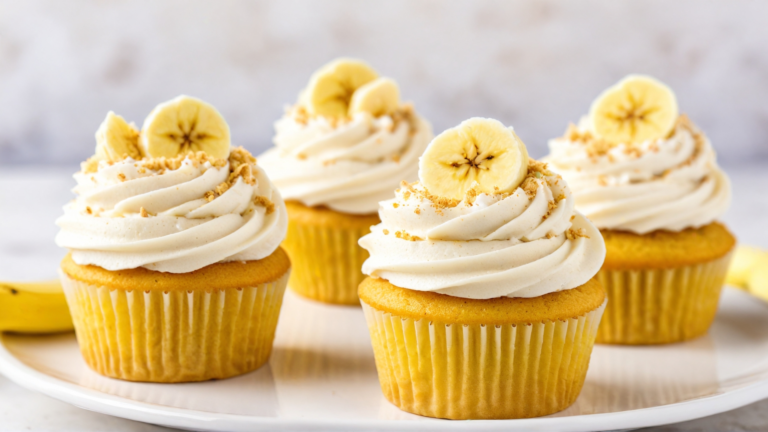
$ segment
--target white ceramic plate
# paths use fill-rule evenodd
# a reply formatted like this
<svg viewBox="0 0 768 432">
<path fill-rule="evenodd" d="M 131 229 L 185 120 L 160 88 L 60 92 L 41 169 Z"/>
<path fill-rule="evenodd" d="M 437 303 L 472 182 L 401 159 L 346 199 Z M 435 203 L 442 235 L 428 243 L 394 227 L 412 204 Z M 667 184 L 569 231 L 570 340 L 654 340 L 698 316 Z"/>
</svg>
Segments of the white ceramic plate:
<svg viewBox="0 0 768 432">
<path fill-rule="evenodd" d="M 23 386 L 86 409 L 133 420 L 193 430 L 236 431 L 273 430 L 352 430 L 581 431 L 629 429 L 684 421 L 723 412 L 768 397 L 768 305 L 738 290 L 726 289 L 716 321 L 708 335 L 691 342 L 657 347 L 596 346 L 585 386 L 577 402 L 567 410 L 548 417 L 522 420 L 466 421 L 435 420 L 404 413 L 387 402 L 380 391 L 366 324 L 360 308 L 325 306 L 286 294 L 271 363 L 255 372 L 229 380 L 175 385 L 124 382 L 103 377 L 89 370 L 80 357 L 74 334 L 47 336 L 0 335 L 0 372 Z"/>
</svg>

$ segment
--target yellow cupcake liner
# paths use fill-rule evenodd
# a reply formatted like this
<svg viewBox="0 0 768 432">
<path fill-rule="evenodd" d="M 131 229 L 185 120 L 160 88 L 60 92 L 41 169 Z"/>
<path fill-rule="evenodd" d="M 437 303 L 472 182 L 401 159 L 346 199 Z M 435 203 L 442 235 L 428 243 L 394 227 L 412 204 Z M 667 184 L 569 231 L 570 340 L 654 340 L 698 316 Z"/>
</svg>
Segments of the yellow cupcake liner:
<svg viewBox="0 0 768 432">
<path fill-rule="evenodd" d="M 204 291 L 130 291 L 92 285 L 73 279 L 60 271 L 62 283 L 72 315 L 81 352 L 87 364 L 98 373 L 109 377 L 133 381 L 160 382 L 185 382 L 227 378 L 255 370 L 265 363 L 270 355 L 283 297 L 290 271 L 276 280 L 253 287 Z"/>
<path fill-rule="evenodd" d="M 605 305 L 576 318 L 523 325 L 477 325 L 445 324 L 402 317 L 378 310 L 363 302 L 363 308 L 370 331 L 379 378 L 383 393 L 389 401 L 404 411 L 430 417 L 454 419 L 508 419 L 544 416 L 565 409 L 577 399 L 584 382 L 597 330 Z"/>
<path fill-rule="evenodd" d="M 659 344 L 677 342 L 692 339 L 706 333 L 715 317 L 721 292 L 732 255 L 731 252 L 721 258 L 709 262 L 672 269 L 622 270 L 601 270 L 596 277 L 606 289 L 609 302 L 597 334 L 597 343 L 614 344 Z"/>
<path fill-rule="evenodd" d="M 283 245 L 291 259 L 293 270 L 289 285 L 292 290 L 305 297 L 327 303 L 353 305 L 359 305 L 357 291 L 358 287 L 365 277 L 361 270 L 364 261 L 369 257 L 369 253 L 358 245 L 358 240 L 370 232 L 370 228 L 336 227 L 310 225 L 290 220 L 287 235 Z"/>
</svg>

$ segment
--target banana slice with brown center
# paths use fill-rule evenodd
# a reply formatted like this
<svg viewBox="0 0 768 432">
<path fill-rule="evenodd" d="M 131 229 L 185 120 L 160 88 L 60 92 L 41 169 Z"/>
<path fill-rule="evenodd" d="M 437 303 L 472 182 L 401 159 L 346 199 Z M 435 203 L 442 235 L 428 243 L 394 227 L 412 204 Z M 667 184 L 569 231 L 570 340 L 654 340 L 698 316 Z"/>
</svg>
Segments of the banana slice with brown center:
<svg viewBox="0 0 768 432">
<path fill-rule="evenodd" d="M 213 106 L 198 99 L 187 96 L 180 96 L 172 100 L 157 106 L 146 119 L 143 126 L 141 136 L 141 145 L 145 154 L 151 157 L 174 157 L 180 154 L 202 151 L 210 156 L 223 159 L 228 157 L 230 150 L 230 132 L 227 124 L 223 117 Z"/>
<path fill-rule="evenodd" d="M 596 134 L 610 142 L 617 144 L 621 143 L 636 144 L 646 141 L 666 137 L 673 128 L 679 115 L 676 97 L 670 88 L 652 77 L 640 75 L 630 75 L 612 87 L 603 92 L 593 103 L 590 112 L 591 128 Z"/>
<path fill-rule="evenodd" d="M 528 154 L 525 146 L 512 129 L 506 127 L 497 120 L 481 118 L 472 118 L 463 122 L 457 127 L 444 131 L 431 142 L 420 160 L 419 171 L 420 182 L 432 193 L 448 198 L 461 199 L 476 182 L 480 192 L 491 194 L 512 192 L 519 186 L 526 176 L 528 167 Z"/>
</svg>

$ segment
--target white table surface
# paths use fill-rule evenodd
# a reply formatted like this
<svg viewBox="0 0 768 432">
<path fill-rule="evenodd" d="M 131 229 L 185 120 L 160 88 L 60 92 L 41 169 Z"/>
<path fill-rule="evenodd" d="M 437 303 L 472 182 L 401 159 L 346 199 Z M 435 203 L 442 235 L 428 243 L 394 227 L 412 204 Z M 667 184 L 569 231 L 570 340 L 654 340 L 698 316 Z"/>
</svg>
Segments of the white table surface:
<svg viewBox="0 0 768 432">
<path fill-rule="evenodd" d="M 57 167 L 40 169 L 0 167 L 0 280 L 27 280 L 55 278 L 57 265 L 64 253 L 52 243 L 57 230 L 53 222 L 61 212 L 61 206 L 73 197 L 69 191 L 74 183 L 70 176 L 76 167 Z M 0 431 L 45 431 L 76 432 L 107 431 L 152 432 L 172 429 L 125 420 L 87 411 L 19 387 L 0 375 Z M 742 242 L 768 248 L 768 231 L 765 227 L 768 200 L 768 165 L 753 165 L 744 167 L 725 167 L 732 178 L 734 203 L 723 219 Z M 737 410 L 693 421 L 648 429 L 648 431 L 768 431 L 768 399 Z"/>
</svg>

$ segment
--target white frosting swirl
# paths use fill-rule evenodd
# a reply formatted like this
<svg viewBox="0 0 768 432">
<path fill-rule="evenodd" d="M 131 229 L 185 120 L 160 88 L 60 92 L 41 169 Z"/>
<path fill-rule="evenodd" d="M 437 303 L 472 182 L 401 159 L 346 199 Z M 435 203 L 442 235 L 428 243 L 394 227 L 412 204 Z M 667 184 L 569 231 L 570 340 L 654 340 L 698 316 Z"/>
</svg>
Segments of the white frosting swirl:
<svg viewBox="0 0 768 432">
<path fill-rule="evenodd" d="M 546 159 L 551 169 L 561 174 L 575 193 L 577 207 L 599 228 L 629 231 L 642 234 L 661 229 L 673 231 L 699 227 L 713 222 L 725 212 L 731 202 L 731 191 L 729 179 L 717 165 L 715 153 L 708 139 L 683 116 L 670 137 L 635 145 L 620 144 L 597 154 L 583 142 L 563 137 L 549 141 L 550 154 Z M 577 130 L 577 134 L 590 134 L 583 125 Z"/>
<path fill-rule="evenodd" d="M 227 180 L 230 174 L 229 165 L 218 168 L 209 163 L 185 159 L 176 170 L 160 170 L 142 169 L 142 164 L 130 159 L 110 165 L 101 162 L 96 173 L 76 173 L 77 186 L 73 191 L 79 196 L 64 208 L 65 212 L 56 222 L 61 229 L 55 240 L 59 246 L 71 249 L 73 260 L 80 265 L 93 264 L 112 271 L 142 267 L 152 270 L 173 273 L 187 273 L 217 262 L 259 260 L 273 253 L 284 238 L 287 230 L 287 218 L 285 205 L 279 193 L 271 184 L 266 174 L 255 164 L 250 164 L 254 181 L 247 182 L 239 176 L 229 189 L 209 202 L 204 195 Z M 267 198 L 273 206 L 258 197 Z"/>
<path fill-rule="evenodd" d="M 365 113 L 356 114 L 349 122 L 337 123 L 323 117 L 315 117 L 300 121 L 289 113 L 275 124 L 276 134 L 274 141 L 276 146 L 259 157 L 272 180 L 286 199 L 299 201 L 308 206 L 323 205 L 340 212 L 356 214 L 376 213 L 379 201 L 389 198 L 393 189 L 403 180 L 415 180 L 418 170 L 418 159 L 433 137 L 431 125 L 426 121 L 412 112 L 412 123 L 402 118 L 396 120 L 391 116 L 372 117 Z"/>
<path fill-rule="evenodd" d="M 478 195 L 473 201 L 466 198 L 454 207 L 440 208 L 418 191 L 424 191 L 419 185 L 414 188 L 417 193 L 401 188 L 394 199 L 382 202 L 379 212 L 382 223 L 373 227 L 371 233 L 360 239 L 359 244 L 372 255 L 364 264 L 363 272 L 371 276 L 383 278 L 397 286 L 422 291 L 431 291 L 464 298 L 485 299 L 500 297 L 534 297 L 583 285 L 597 273 L 605 258 L 605 245 L 599 232 L 586 218 L 575 212 L 572 196 L 565 182 L 558 175 L 531 179 L 534 183 L 525 189 L 534 195 L 531 199 L 521 187 L 512 194 Z"/>
</svg>

